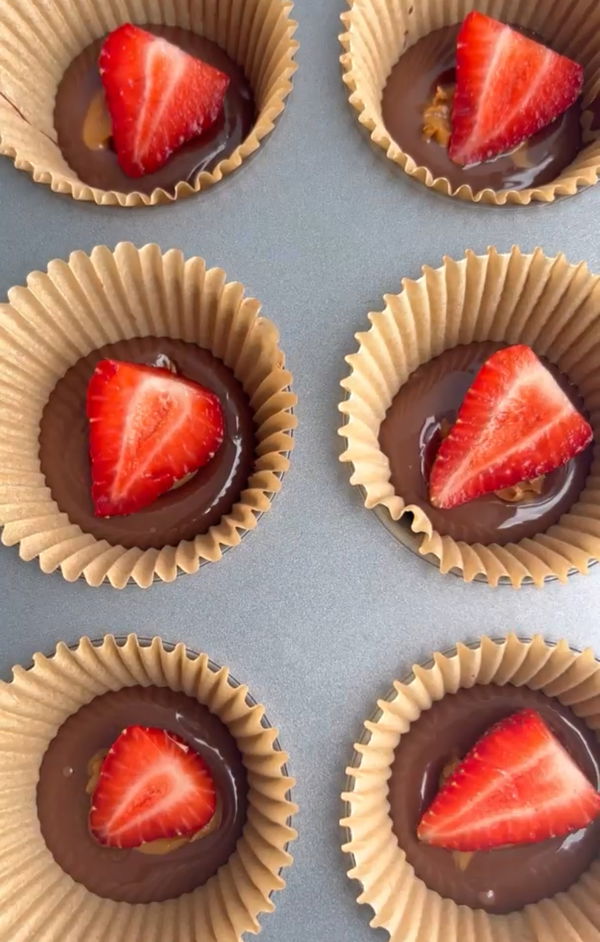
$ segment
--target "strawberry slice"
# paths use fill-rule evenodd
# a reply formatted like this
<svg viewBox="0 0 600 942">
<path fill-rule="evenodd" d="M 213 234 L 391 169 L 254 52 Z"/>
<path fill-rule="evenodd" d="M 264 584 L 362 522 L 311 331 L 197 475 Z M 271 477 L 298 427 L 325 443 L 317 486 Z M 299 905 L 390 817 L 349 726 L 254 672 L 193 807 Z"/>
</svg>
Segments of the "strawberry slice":
<svg viewBox="0 0 600 942">
<path fill-rule="evenodd" d="M 93 794 L 89 822 L 91 832 L 98 842 L 111 847 L 130 848 L 158 839 L 191 836 L 205 826 L 216 810 L 216 790 L 211 774 L 204 760 L 180 737 L 163 729 L 132 726 L 123 730 L 103 760 L 97 784 Z"/>
<path fill-rule="evenodd" d="M 484 14 L 474 11 L 467 15 L 460 29 L 457 40 L 456 88 L 453 101 L 449 155 L 456 164 L 466 165 L 484 161 L 511 150 L 549 124 L 571 106 L 581 94 L 584 74 L 580 65 Z"/>
<path fill-rule="evenodd" d="M 458 412 L 456 421 L 449 434 L 442 442 L 433 464 L 429 482 L 431 503 L 437 507 L 448 509 L 488 493 L 503 489 L 548 473 L 566 463 L 589 445 L 593 436 L 592 429 L 532 350 L 523 344 L 498 350 L 481 367 Z"/>
<path fill-rule="evenodd" d="M 214 393 L 200 385 L 174 375 L 166 369 L 112 360 L 98 362 L 88 386 L 87 403 L 92 480 L 92 496 L 96 516 L 129 514 L 146 507 L 188 474 L 197 470 L 212 458 L 222 443 L 224 435 L 224 417 L 219 399 Z"/>
<path fill-rule="evenodd" d="M 99 56 L 99 67 L 112 124 L 112 136 L 119 163 L 125 173 L 133 178 L 156 171 L 165 164 L 174 151 L 212 126 L 219 115 L 230 80 L 226 74 L 185 52 L 175 45 L 127 22 L 107 36 Z"/>
<path fill-rule="evenodd" d="M 590 824 L 600 813 L 600 796 L 535 710 L 525 709 L 502 720 L 485 733 L 446 781 L 419 823 L 417 831 L 419 839 L 429 844 L 459 851 L 486 850 L 508 845 L 532 843 L 566 835 Z"/>
</svg>

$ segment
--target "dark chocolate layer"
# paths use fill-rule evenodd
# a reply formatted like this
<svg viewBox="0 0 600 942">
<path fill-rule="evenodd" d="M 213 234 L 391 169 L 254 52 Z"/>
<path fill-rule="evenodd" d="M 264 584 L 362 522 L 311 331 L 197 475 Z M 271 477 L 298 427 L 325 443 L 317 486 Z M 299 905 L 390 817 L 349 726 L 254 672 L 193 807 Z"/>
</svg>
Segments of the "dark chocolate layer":
<svg viewBox="0 0 600 942">
<path fill-rule="evenodd" d="M 122 341 L 102 347 L 77 362 L 56 385 L 43 412 L 40 427 L 40 459 L 42 471 L 55 501 L 72 522 L 97 538 L 128 548 L 160 548 L 187 540 L 205 532 L 231 510 L 246 485 L 254 464 L 254 417 L 248 398 L 231 371 L 208 351 L 180 340 L 147 337 Z M 102 518 L 95 517 L 92 503 L 86 401 L 87 386 L 98 361 L 105 358 L 152 364 L 161 356 L 166 356 L 175 363 L 181 375 L 211 389 L 220 399 L 225 415 L 225 438 L 214 458 L 183 485 L 164 494 L 148 507 L 131 515 Z"/>
<path fill-rule="evenodd" d="M 446 177 L 454 188 L 468 183 L 475 192 L 488 187 L 495 190 L 528 188 L 550 182 L 573 161 L 581 148 L 582 138 L 579 100 L 554 122 L 529 139 L 525 146 L 516 152 L 465 168 L 458 166 L 450 158 L 446 147 L 425 138 L 422 131 L 424 107 L 431 101 L 437 85 L 454 82 L 456 41 L 459 25 L 434 30 L 407 49 L 393 68 L 383 92 L 382 105 L 384 123 L 391 136 L 419 165 L 427 167 L 437 177 Z"/>
<path fill-rule="evenodd" d="M 457 902 L 493 913 L 507 913 L 566 889 L 583 873 L 598 856 L 600 848 L 600 820 L 568 836 L 531 844 L 474 853 L 463 870 L 459 864 L 459 858 L 450 851 L 424 844 L 416 836 L 417 824 L 437 792 L 442 771 L 448 762 L 464 756 L 491 725 L 514 712 L 527 707 L 536 709 L 594 786 L 600 788 L 600 750 L 596 736 L 566 707 L 541 693 L 522 687 L 487 685 L 466 689 L 446 696 L 422 714 L 402 737 L 394 757 L 389 784 L 390 811 L 394 832 L 416 873 L 428 887 Z"/>
<path fill-rule="evenodd" d="M 184 694 L 157 687 L 131 687 L 97 697 L 66 720 L 49 746 L 41 764 L 37 792 L 37 809 L 43 837 L 56 862 L 75 880 L 102 897 L 131 903 L 158 901 L 176 897 L 204 884 L 231 856 L 245 825 L 247 802 L 246 773 L 237 744 L 226 726 L 204 706 Z M 108 749 L 123 729 L 131 725 L 143 725 L 166 729 L 179 735 L 204 758 L 214 778 L 222 817 L 219 828 L 197 840 L 164 854 L 148 855 L 137 850 L 102 847 L 90 834 L 88 824 L 91 798 L 85 789 L 89 778 L 88 761 L 100 752 Z"/>
<path fill-rule="evenodd" d="M 441 440 L 440 429 L 443 421 L 453 424 L 459 407 L 478 370 L 489 356 L 503 345 L 491 341 L 459 346 L 445 352 L 417 369 L 395 396 L 380 429 L 379 442 L 390 463 L 391 479 L 395 492 L 407 503 L 421 507 L 439 533 L 470 543 L 497 543 L 502 545 L 544 532 L 572 507 L 584 487 L 592 459 L 591 447 L 545 477 L 542 493 L 518 503 L 509 503 L 492 493 L 449 510 L 434 508 L 428 500 L 428 482 L 430 470 Z M 586 412 L 576 390 L 556 368 L 545 363 L 578 410 Z"/>
<path fill-rule="evenodd" d="M 98 58 L 103 39 L 98 40 L 86 48 L 69 66 L 58 87 L 55 104 L 54 120 L 59 146 L 68 164 L 80 179 L 91 186 L 125 193 L 135 191 L 149 193 L 158 186 L 172 192 L 179 181 L 193 182 L 199 172 L 213 169 L 218 162 L 228 156 L 248 135 L 255 121 L 256 111 L 252 91 L 242 69 L 216 44 L 190 31 L 176 27 L 150 25 L 142 27 L 164 38 L 229 75 L 231 79 L 222 111 L 216 123 L 198 138 L 182 146 L 159 171 L 139 178 L 128 177 L 121 169 L 112 146 L 89 148 L 84 141 L 83 129 L 90 104 L 103 89 L 98 68 Z"/>
</svg>

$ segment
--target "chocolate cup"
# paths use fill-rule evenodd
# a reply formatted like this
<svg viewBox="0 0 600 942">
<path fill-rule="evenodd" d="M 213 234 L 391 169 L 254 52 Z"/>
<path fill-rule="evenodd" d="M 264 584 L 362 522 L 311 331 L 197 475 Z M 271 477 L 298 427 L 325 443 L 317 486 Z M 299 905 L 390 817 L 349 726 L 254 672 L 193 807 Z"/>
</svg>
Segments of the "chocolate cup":
<svg viewBox="0 0 600 942">
<path fill-rule="evenodd" d="M 516 248 L 503 256 L 493 249 L 481 257 L 469 251 L 461 262 L 447 259 L 440 269 L 425 268 L 419 281 L 404 280 L 401 294 L 385 296 L 385 310 L 369 314 L 370 330 L 356 334 L 359 350 L 346 358 L 352 372 L 341 382 L 346 397 L 339 407 L 346 421 L 338 433 L 348 441 L 340 460 L 354 465 L 350 481 L 364 490 L 366 508 L 375 509 L 395 537 L 437 564 L 442 573 L 455 572 L 467 582 L 479 578 L 495 586 L 504 582 L 516 587 L 529 581 L 539 586 L 555 577 L 564 582 L 575 571 L 585 573 L 600 556 L 600 455 L 595 444 L 590 473 L 576 503 L 554 525 L 530 538 L 503 545 L 468 543 L 437 532 L 423 507 L 408 503 L 392 486 L 389 460 L 379 447 L 379 428 L 398 389 L 417 368 L 445 350 L 477 340 L 529 345 L 558 368 L 578 389 L 593 428 L 595 442 L 600 441 L 600 379 L 595 350 L 600 337 L 600 280 L 583 265 L 570 265 L 563 256 L 548 259 L 539 248 L 528 256 Z"/>
<path fill-rule="evenodd" d="M 95 643 L 84 637 L 72 649 L 61 643 L 50 657 L 36 653 L 31 668 L 14 667 L 12 681 L 0 684 L 0 750 L 4 771 L 0 800 L 0 817 L 4 816 L 2 831 L 2 860 L 9 865 L 1 891 L 0 936 L 20 942 L 45 935 L 55 938 L 86 938 L 92 925 L 98 942 L 129 942 L 133 935 L 149 942 L 160 942 L 167 936 L 175 942 L 240 942 L 244 933 L 259 931 L 261 914 L 273 910 L 272 894 L 285 885 L 280 873 L 292 861 L 287 847 L 296 836 L 290 822 L 297 809 L 289 798 L 293 780 L 287 775 L 287 756 L 279 748 L 277 734 L 265 718 L 264 708 L 249 696 L 247 687 L 231 678 L 226 668 L 216 666 L 206 655 L 194 655 L 181 644 L 169 645 L 156 638 L 147 643 L 131 635 L 119 641 L 110 635 Z M 136 686 L 164 686 L 203 702 L 230 730 L 242 755 L 248 778 L 248 813 L 243 833 L 232 856 L 204 886 L 177 898 L 158 903 L 135 905 L 101 899 L 67 876 L 54 861 L 40 833 L 35 801 L 40 761 L 47 746 L 64 720 L 101 693 Z"/>
<path fill-rule="evenodd" d="M 47 184 L 56 192 L 68 194 L 74 198 L 111 206 L 145 206 L 169 203 L 207 189 L 238 168 L 272 130 L 290 92 L 297 42 L 292 38 L 297 24 L 289 17 L 292 3 L 287 0 L 206 0 L 200 3 L 178 0 L 162 5 L 150 0 L 123 0 L 117 6 L 100 5 L 91 0 L 50 0 L 42 5 L 25 6 L 16 0 L 8 0 L 0 12 L 0 44 L 9 51 L 0 79 L 0 152 L 12 158 L 17 168 L 29 172 L 35 181 Z M 190 182 L 182 181 L 173 190 L 156 187 L 149 194 L 136 190 L 127 193 L 89 186 L 70 168 L 58 146 L 54 117 L 55 94 L 61 79 L 71 62 L 89 45 L 126 21 L 178 27 L 197 33 L 216 43 L 244 70 L 254 93 L 257 116 L 249 135 L 228 156 Z"/>
<path fill-rule="evenodd" d="M 351 857 L 348 876 L 362 886 L 357 902 L 369 905 L 373 911 L 370 926 L 388 930 L 391 942 L 403 942 L 407 937 L 434 942 L 504 942 L 505 938 L 526 939 L 530 942 L 562 942 L 572 935 L 573 939 L 595 938 L 600 930 L 600 915 L 597 903 L 600 880 L 600 861 L 596 861 L 568 890 L 506 915 L 494 915 L 453 902 L 430 889 L 417 877 L 393 831 L 388 798 L 389 778 L 396 748 L 411 724 L 434 703 L 442 700 L 445 695 L 479 684 L 512 685 L 539 691 L 569 707 L 597 736 L 600 729 L 600 663 L 590 649 L 580 652 L 570 647 L 566 641 L 549 642 L 539 635 L 530 640 L 512 634 L 503 639 L 483 637 L 473 644 L 460 644 L 445 653 L 435 653 L 430 661 L 415 666 L 403 680 L 395 681 L 388 695 L 377 701 L 377 709 L 365 723 L 361 738 L 355 745 L 342 796 L 343 851 Z"/>
<path fill-rule="evenodd" d="M 296 421 L 292 411 L 296 401 L 275 326 L 259 315 L 260 303 L 244 296 L 242 285 L 226 282 L 224 271 L 207 268 L 200 258 L 185 260 L 178 250 L 163 254 L 155 244 L 140 249 L 124 242 L 113 251 L 97 246 L 89 256 L 76 251 L 67 262 L 51 261 L 47 273 L 32 273 L 26 287 L 10 289 L 0 333 L 0 499 L 0 525 L 4 545 L 18 545 L 22 559 L 38 559 L 43 572 L 59 569 L 69 582 L 82 577 L 93 587 L 105 581 L 120 589 L 130 581 L 144 588 L 156 580 L 173 581 L 179 572 L 195 573 L 203 562 L 219 560 L 226 548 L 237 545 L 269 507 L 288 465 Z M 255 423 L 255 452 L 252 472 L 233 508 L 205 533 L 163 548 L 126 548 L 96 537 L 73 522 L 52 497 L 39 461 L 39 428 L 44 407 L 58 380 L 83 357 L 107 344 L 136 337 L 164 337 L 186 341 L 208 350 L 229 368 L 249 399 Z"/>
<path fill-rule="evenodd" d="M 369 131 L 371 140 L 409 175 L 439 193 L 477 203 L 526 205 L 533 201 L 552 202 L 556 197 L 573 195 L 581 188 L 595 184 L 600 174 L 600 139 L 594 124 L 594 110 L 600 88 L 600 10 L 582 0 L 571 4 L 566 0 L 542 0 L 534 4 L 519 4 L 511 0 L 485 0 L 476 4 L 471 0 L 450 4 L 440 0 L 426 0 L 418 3 L 412 0 L 349 0 L 350 10 L 342 14 L 343 32 L 340 37 L 343 52 L 341 59 L 343 80 L 349 91 L 349 102 L 357 112 L 359 123 Z M 434 175 L 428 167 L 420 164 L 393 139 L 384 122 L 382 107 L 382 94 L 391 70 L 405 50 L 435 30 L 461 22 L 475 7 L 480 11 L 504 22 L 518 25 L 543 37 L 553 48 L 579 62 L 586 69 L 582 105 L 583 147 L 573 161 L 553 181 L 523 189 L 495 189 L 490 186 L 475 191 L 467 182 L 455 188 L 446 177 Z"/>
<path fill-rule="evenodd" d="M 134 178 L 123 171 L 103 121 L 109 115 L 97 107 L 105 98 L 99 66 L 99 57 L 105 38 L 98 39 L 77 56 L 65 72 L 57 89 L 54 119 L 58 145 L 68 165 L 79 178 L 92 188 L 127 193 L 138 190 L 150 195 L 157 187 L 173 194 L 178 183 L 185 180 L 192 185 L 200 172 L 213 170 L 217 163 L 229 157 L 252 131 L 257 118 L 252 90 L 241 68 L 216 44 L 193 32 L 170 26 L 144 24 L 143 28 L 175 45 L 192 56 L 225 73 L 230 81 L 217 119 L 210 129 L 176 149 L 164 165 L 154 172 Z M 90 109 L 95 117 L 90 120 Z"/>
</svg>

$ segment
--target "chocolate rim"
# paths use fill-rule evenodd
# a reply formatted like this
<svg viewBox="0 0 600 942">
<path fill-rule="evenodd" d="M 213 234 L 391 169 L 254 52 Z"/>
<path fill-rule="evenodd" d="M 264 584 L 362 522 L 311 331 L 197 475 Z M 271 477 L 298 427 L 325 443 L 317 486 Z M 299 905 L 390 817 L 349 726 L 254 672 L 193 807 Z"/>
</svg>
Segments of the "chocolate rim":
<svg viewBox="0 0 600 942">
<path fill-rule="evenodd" d="M 355 333 L 358 351 L 345 357 L 351 371 L 340 382 L 345 395 L 338 408 L 345 418 L 337 433 L 348 441 L 339 461 L 353 465 L 350 484 L 365 488 L 367 509 L 385 508 L 396 522 L 412 513 L 410 528 L 416 535 L 418 555 L 433 554 L 443 575 L 455 569 L 469 583 L 479 574 L 495 587 L 504 575 L 515 588 L 529 578 L 538 588 L 554 576 L 564 583 L 572 572 L 588 573 L 590 564 L 600 558 L 600 540 L 596 535 L 596 521 L 600 515 L 596 483 L 600 469 L 600 416 L 597 409 L 596 370 L 589 355 L 600 332 L 597 297 L 600 286 L 600 277 L 591 273 L 584 262 L 574 266 L 561 254 L 548 258 L 540 247 L 527 254 L 514 245 L 510 253 L 500 253 L 493 246 L 481 256 L 468 249 L 463 259 L 444 258 L 440 268 L 423 267 L 420 279 L 403 278 L 399 294 L 384 294 L 385 309 L 368 314 L 369 329 Z M 579 390 L 589 409 L 595 440 L 594 457 L 588 479 L 577 500 L 558 522 L 530 537 L 506 545 L 459 542 L 437 532 L 423 507 L 407 503 L 391 484 L 389 462 L 381 450 L 378 431 L 394 395 L 418 367 L 455 345 L 486 340 L 528 344 L 563 370 Z"/>
<path fill-rule="evenodd" d="M 0 408 L 0 427 L 6 431 L 0 450 L 4 455 L 0 489 L 0 526 L 3 545 L 20 545 L 20 557 L 29 560 L 38 558 L 45 573 L 59 569 L 69 582 L 82 576 L 94 587 L 106 580 L 119 589 L 131 581 L 144 588 L 154 581 L 173 581 L 180 571 L 195 573 L 205 561 L 218 561 L 227 547 L 237 545 L 246 531 L 256 527 L 259 517 L 270 508 L 287 470 L 294 439 L 296 399 L 275 324 L 260 314 L 260 302 L 245 296 L 242 284 L 228 281 L 222 269 L 208 269 L 200 257 L 186 259 L 178 249 L 163 253 L 155 243 L 138 249 L 130 243 L 120 243 L 114 251 L 99 245 L 89 254 L 74 251 L 67 261 L 50 261 L 46 272 L 31 272 L 24 287 L 10 289 L 0 339 L 0 358 L 5 366 L 0 385 L 6 390 L 5 407 Z M 95 538 L 71 522 L 52 498 L 40 469 L 38 442 L 41 409 L 56 382 L 77 359 L 108 343 L 137 336 L 163 336 L 190 341 L 211 351 L 230 368 L 245 390 L 256 418 L 255 462 L 247 483 L 231 511 L 205 533 L 158 550 L 128 549 Z M 156 310 L 148 295 L 149 283 L 163 303 Z M 25 351 L 22 346 L 21 333 L 24 328 L 29 339 Z M 99 321 L 97 310 L 107 311 L 105 320 Z M 27 379 L 23 384 L 21 370 L 27 370 Z"/>
<path fill-rule="evenodd" d="M 482 636 L 476 640 L 458 643 L 416 664 L 389 688 L 362 726 L 359 738 L 355 741 L 341 796 L 342 815 L 340 825 L 343 841 L 341 850 L 352 861 L 346 875 L 361 887 L 358 904 L 368 904 L 373 912 L 372 927 L 388 929 L 391 942 L 399 942 L 405 935 L 396 933 L 399 924 L 392 914 L 391 896 L 368 885 L 367 874 L 375 858 L 366 846 L 366 834 L 375 845 L 375 834 L 381 837 L 381 857 L 384 849 L 381 827 L 383 817 L 391 834 L 392 824 L 388 808 L 373 813 L 376 790 L 373 781 L 374 775 L 380 775 L 382 786 L 387 787 L 389 764 L 384 765 L 380 754 L 383 749 L 393 755 L 390 740 L 391 734 L 405 735 L 410 726 L 427 707 L 424 702 L 438 702 L 453 691 L 477 685 L 480 681 L 466 666 L 466 682 L 461 682 L 460 652 L 482 652 L 482 657 L 494 650 L 494 663 L 489 663 L 482 684 L 509 685 L 526 663 L 530 652 L 544 656 L 537 669 L 527 665 L 526 678 L 519 684 L 558 698 L 577 688 L 584 688 L 585 696 L 565 702 L 599 738 L 600 727 L 588 724 L 588 716 L 598 718 L 598 713 L 579 711 L 580 706 L 599 700 L 593 689 L 600 689 L 600 661 L 591 648 L 581 650 L 562 639 L 553 642 L 538 633 L 531 637 L 510 633 L 505 636 Z M 460 920 L 470 919 L 461 926 L 466 936 L 469 927 L 475 939 L 481 931 L 492 942 L 504 938 L 507 925 L 516 936 L 525 935 L 534 942 L 557 942 L 564 937 L 548 931 L 552 914 L 547 911 L 548 904 L 558 907 L 577 887 L 580 897 L 590 889 L 582 884 L 592 870 L 600 872 L 599 859 L 567 890 L 506 915 L 491 915 L 454 902 L 429 889 L 415 874 L 394 836 L 395 854 L 404 858 L 405 871 L 415 887 L 414 898 L 416 909 L 424 910 L 435 931 L 430 942 L 443 942 L 439 932 L 440 922 L 436 907 L 441 904 L 458 940 L 462 940 Z M 380 750 L 374 773 L 372 766 L 369 781 L 367 807 L 354 812 L 352 803 L 360 793 L 364 759 L 376 749 Z M 405 717 L 394 725 L 394 717 L 382 707 L 401 700 L 406 704 Z M 531 678 L 539 678 L 555 656 L 563 661 L 537 686 L 531 686 Z M 426 671 L 432 675 L 437 669 L 439 695 L 433 695 L 423 677 Z M 396 865 L 387 853 L 386 865 L 389 878 L 387 892 L 393 894 L 391 873 Z M 570 685 L 565 685 L 566 676 L 580 666 L 580 677 Z M 420 688 L 411 701 L 412 709 L 407 705 L 412 684 Z M 566 907 L 557 931 L 561 933 L 568 918 Z M 517 651 L 520 655 L 516 665 L 504 665 Z M 406 930 L 411 921 L 407 917 L 402 919 L 402 931 Z M 380 737 L 379 745 L 371 747 L 375 733 Z M 355 838 L 352 831 L 361 822 L 360 834 Z M 443 935 L 444 942 L 453 942 L 454 936 Z M 403 904 L 412 895 L 408 891 L 404 895 Z M 556 692 L 546 693 L 553 685 L 557 685 Z M 432 918 L 434 907 L 438 916 L 437 921 Z M 364 827 L 367 814 L 370 828 Z"/>
<path fill-rule="evenodd" d="M 575 161 L 550 183 L 519 190 L 511 189 L 495 190 L 490 187 L 475 191 L 466 183 L 454 189 L 446 177 L 435 177 L 427 167 L 420 165 L 391 138 L 384 124 L 377 92 L 381 95 L 383 84 L 376 90 L 373 75 L 373 59 L 367 67 L 362 53 L 357 53 L 353 41 L 364 29 L 366 40 L 364 44 L 372 56 L 372 49 L 381 49 L 382 37 L 392 35 L 390 24 L 394 18 L 403 17 L 404 42 L 410 45 L 435 28 L 460 22 L 473 7 L 472 0 L 464 0 L 452 8 L 453 20 L 446 20 L 447 10 L 433 0 L 425 4 L 419 13 L 417 27 L 411 19 L 415 4 L 409 6 L 400 0 L 394 4 L 389 0 L 360 2 L 347 0 L 348 9 L 340 15 L 344 30 L 338 37 L 343 51 L 340 57 L 342 80 L 348 91 L 348 99 L 361 125 L 375 145 L 384 152 L 387 158 L 400 166 L 410 177 L 443 195 L 463 200 L 494 205 L 527 205 L 532 202 L 551 202 L 558 198 L 575 195 L 580 191 L 596 184 L 600 175 L 600 136 L 591 130 L 593 114 L 586 106 L 590 105 L 599 77 L 595 71 L 586 81 L 583 98 L 582 121 L 584 145 Z M 576 42 L 570 35 L 568 54 L 585 65 L 590 58 L 588 38 L 593 26 L 586 17 L 585 25 L 580 22 Z M 514 19 L 514 13 L 504 15 L 493 0 L 485 0 L 484 4 L 478 3 L 477 8 L 497 18 Z M 523 26 L 536 27 L 535 12 L 531 15 L 522 13 Z M 561 10 L 552 8 L 555 22 L 559 24 L 567 9 Z M 395 57 L 389 64 L 390 69 L 405 47 L 391 53 Z M 577 57 L 580 47 L 586 55 Z M 398 47 L 401 29 L 398 25 Z"/>
<path fill-rule="evenodd" d="M 121 928 L 113 934 L 113 921 L 101 921 L 111 941 L 128 936 L 132 908 L 146 910 L 139 920 L 156 921 L 157 906 L 165 913 L 159 929 L 174 919 L 174 941 L 191 942 L 199 931 L 210 942 L 221 940 L 219 926 L 224 929 L 223 939 L 239 942 L 246 931 L 259 932 L 259 916 L 274 909 L 271 896 L 286 885 L 280 874 L 293 862 L 288 848 L 297 835 L 291 823 L 298 809 L 291 797 L 295 781 L 288 773 L 289 756 L 281 750 L 277 729 L 271 725 L 263 705 L 225 668 L 184 644 L 129 635 L 108 635 L 93 640 L 85 636 L 68 645 L 60 641 L 50 655 L 35 654 L 27 667 L 15 665 L 10 680 L 0 682 L 0 693 L 6 706 L 2 748 L 11 756 L 11 737 L 15 722 L 21 716 L 20 729 L 33 719 L 35 727 L 25 737 L 26 743 L 7 767 L 7 789 L 25 776 L 37 780 L 36 755 L 48 745 L 64 719 L 100 693 L 152 682 L 187 694 L 205 705 L 225 723 L 236 740 L 249 776 L 249 815 L 233 856 L 201 888 L 164 902 L 132 905 L 100 899 L 65 874 L 47 849 L 39 830 L 28 824 L 37 817 L 34 805 L 24 830 L 25 856 L 29 861 L 32 840 L 43 847 L 46 870 L 39 880 L 52 883 L 52 914 L 62 889 L 67 909 L 77 890 L 77 914 L 87 925 L 93 905 L 97 917 L 110 911 Z M 41 691 L 50 691 L 52 704 L 47 717 L 37 722 L 31 706 Z M 13 803 L 4 812 L 23 822 L 22 811 Z M 31 781 L 21 789 L 21 803 L 29 805 Z M 5 907 L 3 925 L 11 924 L 11 907 Z M 39 921 L 40 915 L 33 911 L 30 919 Z M 244 698 L 232 694 L 240 689 Z M 87 920 L 80 912 L 87 909 Z"/>
<path fill-rule="evenodd" d="M 201 171 L 192 184 L 185 181 L 178 183 L 173 193 L 157 186 L 149 195 L 138 191 L 126 193 L 92 187 L 80 180 L 65 162 L 56 144 L 52 115 L 39 105 L 39 95 L 31 94 L 32 85 L 51 76 L 55 86 L 69 64 L 89 42 L 68 51 L 66 61 L 60 61 L 60 74 L 51 53 L 40 74 L 37 61 L 31 62 L 30 50 L 40 48 L 36 38 L 50 33 L 57 28 L 57 19 L 63 25 L 72 20 L 72 0 L 54 0 L 55 7 L 42 16 L 38 10 L 35 33 L 28 14 L 22 21 L 0 15 L 0 34 L 4 31 L 15 41 L 10 46 L 23 51 L 23 62 L 35 75 L 23 76 L 23 63 L 14 63 L 15 74 L 9 73 L 5 87 L 0 88 L 0 153 L 12 159 L 17 169 L 27 171 L 36 183 L 45 183 L 55 192 L 67 194 L 76 200 L 92 201 L 99 205 L 128 207 L 166 204 L 192 196 L 211 187 L 235 170 L 260 147 L 262 141 L 274 128 L 292 89 L 292 78 L 297 68 L 295 57 L 299 44 L 293 37 L 298 25 L 290 16 L 294 0 L 258 0 L 259 14 L 270 26 L 251 38 L 255 45 L 246 49 L 247 35 L 256 33 L 244 19 L 243 0 L 226 0 L 229 11 L 227 16 L 223 10 L 223 0 L 213 0 L 214 6 L 204 10 L 204 21 L 209 24 L 207 38 L 220 39 L 219 45 L 242 46 L 245 55 L 240 55 L 238 64 L 256 73 L 249 77 L 257 103 L 257 119 L 245 140 L 210 171 Z M 131 7 L 130 15 L 117 20 L 112 17 L 112 29 L 127 19 L 139 23 L 164 22 L 165 11 L 157 17 L 156 4 L 142 0 L 148 15 L 141 15 L 139 2 L 124 0 Z M 80 13 L 79 33 L 91 42 L 107 32 L 107 25 L 92 8 L 87 17 Z M 193 15 L 186 4 L 176 9 L 175 20 L 171 25 L 194 26 Z M 260 62 L 269 64 L 267 76 L 261 70 Z M 31 32 L 33 36 L 25 46 L 21 42 L 21 35 L 28 38 Z M 223 23 L 227 23 L 227 33 L 223 35 Z M 77 30 L 72 25 L 71 36 Z"/>
</svg>

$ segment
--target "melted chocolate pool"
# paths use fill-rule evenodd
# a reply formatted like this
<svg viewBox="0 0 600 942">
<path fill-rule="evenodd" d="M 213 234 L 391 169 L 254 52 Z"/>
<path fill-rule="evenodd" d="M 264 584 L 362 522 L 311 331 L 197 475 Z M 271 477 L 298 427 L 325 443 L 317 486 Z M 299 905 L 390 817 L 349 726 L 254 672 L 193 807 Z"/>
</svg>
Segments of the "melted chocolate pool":
<svg viewBox="0 0 600 942">
<path fill-rule="evenodd" d="M 175 545 L 205 532 L 231 510 L 246 485 L 254 464 L 254 417 L 248 398 L 231 371 L 208 351 L 181 340 L 148 337 L 117 342 L 98 349 L 78 361 L 56 385 L 42 414 L 39 439 L 41 468 L 53 498 L 72 523 L 78 524 L 84 532 L 115 545 L 145 549 Z M 187 483 L 164 494 L 148 507 L 130 515 L 101 518 L 95 516 L 92 502 L 86 401 L 87 387 L 97 363 L 105 358 L 152 364 L 164 355 L 176 364 L 181 375 L 211 389 L 220 399 L 225 415 L 225 435 L 223 443 L 212 460 L 195 474 Z"/>
<path fill-rule="evenodd" d="M 184 694 L 157 687 L 131 687 L 97 697 L 66 720 L 49 746 L 42 761 L 37 788 L 37 809 L 42 834 L 49 850 L 60 867 L 74 879 L 101 897 L 133 903 L 159 901 L 179 896 L 205 883 L 231 856 L 242 833 L 246 818 L 247 796 L 246 773 L 237 744 L 225 725 L 204 706 Z M 208 764 L 215 782 L 222 816 L 219 827 L 197 840 L 164 854 L 148 855 L 137 850 L 102 847 L 90 834 L 87 824 L 91 800 L 85 789 L 89 779 L 88 762 L 98 753 L 108 749 L 123 729 L 131 725 L 143 725 L 166 729 L 181 736 Z"/>
<path fill-rule="evenodd" d="M 456 902 L 493 913 L 507 913 L 566 889 L 591 865 L 600 852 L 600 819 L 568 836 L 537 843 L 474 853 L 462 870 L 459 857 L 451 851 L 426 845 L 417 839 L 416 830 L 419 820 L 437 793 L 442 770 L 448 762 L 464 756 L 491 725 L 514 712 L 527 707 L 537 710 L 594 786 L 600 788 L 600 747 L 592 731 L 567 708 L 554 699 L 525 687 L 487 685 L 466 689 L 446 696 L 423 713 L 402 737 L 394 757 L 389 784 L 389 801 L 394 833 L 418 876 L 432 889 Z"/>
<path fill-rule="evenodd" d="M 445 146 L 425 138 L 423 134 L 423 110 L 430 102 L 437 86 L 455 82 L 456 37 L 461 24 L 434 30 L 407 49 L 393 68 L 383 92 L 382 107 L 384 122 L 392 138 L 421 166 L 425 166 L 437 177 L 446 177 L 454 188 L 467 183 L 476 192 L 488 187 L 495 190 L 528 188 L 551 182 L 573 161 L 581 148 L 582 136 L 579 100 L 551 124 L 533 136 L 518 150 L 491 160 L 464 168 L 452 162 Z"/>
<path fill-rule="evenodd" d="M 69 66 L 58 87 L 55 104 L 54 120 L 59 146 L 68 164 L 80 179 L 91 186 L 125 193 L 136 191 L 149 193 L 158 186 L 172 192 L 179 181 L 193 182 L 199 172 L 213 169 L 218 162 L 228 156 L 248 135 L 255 121 L 256 111 L 252 91 L 242 69 L 216 44 L 190 31 L 176 27 L 149 25 L 141 27 L 164 38 L 229 75 L 231 79 L 221 114 L 215 124 L 198 138 L 189 142 L 179 149 L 160 170 L 139 178 L 128 177 L 121 169 L 109 141 L 106 146 L 89 146 L 84 139 L 84 128 L 89 110 L 104 99 L 98 64 L 98 56 L 104 39 L 99 39 L 85 49 Z M 96 119 L 101 124 L 101 110 Z"/>
<path fill-rule="evenodd" d="M 505 545 L 545 531 L 573 506 L 584 487 L 592 459 L 591 447 L 545 477 L 542 492 L 519 503 L 510 503 L 492 493 L 448 510 L 433 507 L 428 500 L 428 482 L 430 470 L 441 440 L 442 422 L 453 424 L 458 410 L 479 369 L 490 355 L 504 345 L 492 341 L 458 346 L 445 352 L 417 369 L 397 393 L 381 425 L 379 439 L 381 449 L 388 458 L 394 491 L 407 503 L 421 507 L 439 533 L 470 543 Z M 578 410 L 585 414 L 584 405 L 576 390 L 556 368 L 545 363 Z"/>
</svg>

